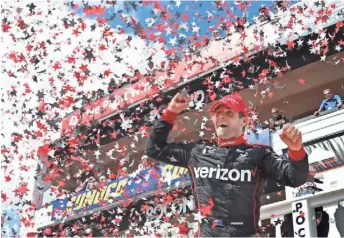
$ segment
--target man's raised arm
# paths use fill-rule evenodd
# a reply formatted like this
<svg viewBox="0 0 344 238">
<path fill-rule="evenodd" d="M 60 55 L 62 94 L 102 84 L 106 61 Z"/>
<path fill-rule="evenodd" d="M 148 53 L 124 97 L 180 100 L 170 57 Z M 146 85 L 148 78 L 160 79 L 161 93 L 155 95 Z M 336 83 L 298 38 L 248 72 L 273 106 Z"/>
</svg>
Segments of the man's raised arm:
<svg viewBox="0 0 344 238">
<path fill-rule="evenodd" d="M 194 147 L 196 143 L 173 143 L 175 142 L 168 143 L 167 141 L 169 133 L 173 128 L 173 124 L 177 117 L 179 112 L 187 108 L 190 102 L 190 97 L 184 94 L 178 93 L 172 100 L 169 104 L 166 110 L 159 120 L 155 122 L 146 147 L 146 155 L 158 161 L 183 167 L 187 167 L 189 163 L 191 155 L 191 151 Z"/>
<path fill-rule="evenodd" d="M 307 180 L 309 172 L 309 168 L 308 157 L 303 147 L 302 142 L 302 137 L 301 133 L 298 129 L 291 125 L 288 124 L 283 126 L 282 132 L 280 135 L 281 139 L 288 147 L 288 154 L 289 159 L 287 160 L 281 158 L 270 148 L 266 148 L 263 157 L 263 170 L 265 174 L 269 178 L 281 183 L 287 186 L 293 187 L 297 187 L 303 185 Z"/>
</svg>

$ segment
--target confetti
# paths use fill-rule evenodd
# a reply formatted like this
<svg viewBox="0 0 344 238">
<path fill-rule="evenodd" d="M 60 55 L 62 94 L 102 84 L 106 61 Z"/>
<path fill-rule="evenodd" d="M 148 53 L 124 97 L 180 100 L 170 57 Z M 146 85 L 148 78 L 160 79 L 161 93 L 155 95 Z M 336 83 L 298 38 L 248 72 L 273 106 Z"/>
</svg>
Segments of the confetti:
<svg viewBox="0 0 344 238">
<path fill-rule="evenodd" d="M 151 173 L 142 177 L 143 184 L 148 186 L 150 177 L 157 177 L 155 162 L 142 157 L 140 149 L 149 136 L 149 128 L 166 107 L 169 98 L 177 89 L 186 94 L 192 95 L 192 107 L 196 116 L 181 119 L 194 123 L 200 139 L 210 135 L 207 120 L 196 113 L 205 110 L 205 105 L 225 95 L 247 88 L 254 92 L 258 102 L 263 103 L 281 92 L 288 83 L 278 84 L 273 79 L 281 76 L 295 67 L 293 62 L 286 62 L 289 55 L 298 53 L 301 61 L 313 56 L 322 61 L 341 67 L 344 58 L 330 58 L 331 54 L 343 51 L 342 29 L 344 25 L 342 19 L 327 29 L 323 29 L 326 23 L 343 16 L 335 11 L 337 3 L 315 2 L 302 2 L 294 6 L 269 3 L 255 9 L 253 2 L 223 2 L 141 1 L 125 2 L 107 1 L 4 1 L 2 12 L 2 39 L 3 43 L 2 72 L 3 83 L 2 98 L 2 136 L 5 140 L 1 146 L 4 188 L 1 194 L 2 203 L 20 212 L 21 227 L 28 228 L 33 226 L 35 209 L 49 205 L 32 200 L 34 194 L 40 194 L 47 189 L 46 184 L 52 185 L 48 193 L 55 200 L 85 189 L 104 187 L 110 180 L 119 179 L 133 173 L 139 174 L 139 166 L 154 168 Z M 131 225 L 126 227 L 127 235 L 161 234 L 168 226 L 176 228 L 178 233 L 186 235 L 193 231 L 191 222 L 176 214 L 164 217 L 166 225 L 145 224 L 142 214 L 147 208 L 136 210 L 134 201 L 126 194 L 121 202 L 123 211 L 110 210 L 80 219 L 46 228 L 41 232 L 47 236 L 110 236 L 123 234 L 123 220 L 131 220 Z M 205 204 L 194 215 L 194 221 L 200 222 L 203 216 L 211 214 L 212 200 Z M 219 69 L 215 72 L 200 76 L 196 86 L 201 90 L 194 92 L 189 80 L 214 67 Z M 181 122 L 173 127 L 173 131 L 185 136 L 190 130 Z M 5 228 L 3 236 L 19 236 L 18 229 Z M 259 114 L 254 108 L 249 112 L 251 121 L 259 122 Z M 258 56 L 250 53 L 264 51 L 262 65 L 255 60 Z M 172 188 L 182 194 L 184 187 L 179 183 Z M 8 214 L 1 217 L 7 221 L 18 216 Z M 299 78 L 299 86 L 305 86 L 308 79 Z M 247 13 L 253 11 L 257 17 L 248 20 Z M 287 14 L 283 21 L 276 18 L 277 14 Z M 58 216 L 66 218 L 71 214 L 61 212 Z M 263 29 L 266 22 L 271 22 L 269 29 Z M 302 32 L 315 33 L 308 37 Z M 122 138 L 128 138 L 123 142 L 118 142 Z M 311 27 L 305 22 L 313 22 Z M 170 194 L 168 200 L 175 199 Z"/>
<path fill-rule="evenodd" d="M 298 80 L 299 84 L 301 85 L 305 85 L 306 84 L 306 80 L 302 78 Z"/>
</svg>

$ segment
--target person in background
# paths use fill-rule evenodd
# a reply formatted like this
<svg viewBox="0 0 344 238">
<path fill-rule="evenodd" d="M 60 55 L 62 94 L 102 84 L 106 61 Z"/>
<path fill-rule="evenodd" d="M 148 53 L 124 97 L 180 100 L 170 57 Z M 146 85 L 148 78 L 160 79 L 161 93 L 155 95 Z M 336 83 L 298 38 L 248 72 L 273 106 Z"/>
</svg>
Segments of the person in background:
<svg viewBox="0 0 344 238">
<path fill-rule="evenodd" d="M 263 130 L 263 126 L 262 125 L 259 121 L 258 119 L 251 119 L 250 123 L 248 123 L 248 128 L 247 132 L 249 135 L 251 131 L 253 133 L 257 133 L 262 130 Z"/>
<path fill-rule="evenodd" d="M 247 119 L 247 127 L 246 125 L 247 130 L 245 130 L 245 135 L 249 135 L 249 134 L 253 133 L 257 134 L 264 129 L 263 125 L 258 118 L 257 108 L 256 105 L 250 104 L 248 107 L 249 115 Z"/>
<path fill-rule="evenodd" d="M 259 22 L 263 22 L 270 21 L 271 19 L 269 9 L 267 7 L 263 6 L 264 7 L 259 8 L 259 12 L 258 19 Z"/>
<path fill-rule="evenodd" d="M 313 115 L 317 116 L 321 113 L 320 112 L 333 109 L 337 107 L 338 109 L 342 107 L 343 103 L 339 95 L 334 95 L 331 91 L 331 89 L 326 89 L 322 91 L 324 92 L 323 93 L 325 97 L 325 98 L 322 102 L 319 109 L 313 113 L 315 114 Z"/>
<path fill-rule="evenodd" d="M 269 119 L 269 125 L 270 129 L 275 130 L 276 127 L 281 127 L 285 124 L 289 123 L 291 121 L 279 111 L 278 108 L 274 108 L 271 110 L 272 116 L 273 117 Z"/>
<path fill-rule="evenodd" d="M 109 94 L 113 93 L 116 88 L 116 83 L 114 78 L 111 78 L 108 86 L 108 90 L 107 88 Z"/>
<path fill-rule="evenodd" d="M 282 222 L 281 229 L 281 236 L 284 237 L 292 237 L 294 236 L 293 227 L 293 220 L 292 213 L 291 213 L 284 215 L 284 221 Z"/>
<path fill-rule="evenodd" d="M 284 0 L 282 1 L 278 1 L 274 3 L 274 7 L 278 10 L 276 11 L 283 11 L 283 12 L 287 10 L 288 6 L 288 2 Z"/>
<path fill-rule="evenodd" d="M 236 22 L 234 24 L 237 32 L 242 32 L 245 28 L 247 21 L 246 17 L 242 17 L 242 18 L 237 17 Z"/>
<path fill-rule="evenodd" d="M 337 208 L 334 214 L 334 218 L 336 225 L 336 227 L 340 235 L 340 237 L 344 237 L 344 200 L 343 200 L 339 202 L 338 203 Z"/>
<path fill-rule="evenodd" d="M 315 210 L 315 218 L 317 226 L 317 237 L 328 237 L 330 227 L 329 220 L 329 214 L 323 210 L 323 207 L 316 207 Z"/>
</svg>

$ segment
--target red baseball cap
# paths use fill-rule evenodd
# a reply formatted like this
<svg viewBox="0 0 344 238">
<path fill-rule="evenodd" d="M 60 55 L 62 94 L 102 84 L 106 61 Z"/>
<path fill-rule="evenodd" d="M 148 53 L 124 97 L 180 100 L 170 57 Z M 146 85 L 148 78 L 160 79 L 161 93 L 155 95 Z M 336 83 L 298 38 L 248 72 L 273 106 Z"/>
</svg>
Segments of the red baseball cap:
<svg viewBox="0 0 344 238">
<path fill-rule="evenodd" d="M 209 111 L 211 114 L 215 113 L 218 108 L 222 105 L 227 107 L 234 111 L 235 112 L 242 112 L 247 118 L 248 114 L 248 111 L 246 105 L 244 101 L 240 95 L 236 93 L 236 94 L 227 95 L 211 106 Z"/>
</svg>

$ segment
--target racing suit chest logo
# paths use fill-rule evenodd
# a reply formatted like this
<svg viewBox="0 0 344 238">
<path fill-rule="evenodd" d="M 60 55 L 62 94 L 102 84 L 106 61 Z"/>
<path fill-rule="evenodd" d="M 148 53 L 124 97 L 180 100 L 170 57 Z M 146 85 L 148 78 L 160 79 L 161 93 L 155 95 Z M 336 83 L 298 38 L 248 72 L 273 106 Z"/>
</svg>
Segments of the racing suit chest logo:
<svg viewBox="0 0 344 238">
<path fill-rule="evenodd" d="M 240 170 L 236 169 L 220 168 L 219 164 L 216 169 L 216 167 L 194 167 L 195 177 L 196 178 L 213 178 L 225 181 L 231 180 L 229 181 L 234 181 L 251 182 L 252 180 L 252 173 L 254 177 L 253 171 L 249 170 Z"/>
</svg>

